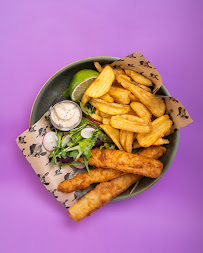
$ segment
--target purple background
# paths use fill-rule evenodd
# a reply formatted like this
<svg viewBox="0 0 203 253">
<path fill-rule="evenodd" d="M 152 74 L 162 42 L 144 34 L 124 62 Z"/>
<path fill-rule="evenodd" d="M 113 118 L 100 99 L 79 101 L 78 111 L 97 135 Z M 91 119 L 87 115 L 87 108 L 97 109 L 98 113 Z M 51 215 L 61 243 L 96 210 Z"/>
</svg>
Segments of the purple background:
<svg viewBox="0 0 203 253">
<path fill-rule="evenodd" d="M 0 252 L 18 252 L 94 252 L 199 252 L 203 250 L 201 241 L 202 227 L 202 161 L 201 143 L 202 137 L 202 110 L 200 111 L 202 100 L 202 1 L 182 1 L 178 0 L 164 1 L 103 0 L 99 1 L 37 0 L 33 1 L 23 0 L 2 0 L 0 10 L 0 25 L 1 97 L 0 101 L 1 123 L 0 127 L 2 138 L 0 146 L 1 163 L 0 186 Z M 91 56 L 112 56 L 123 57 L 138 50 L 155 65 L 162 76 L 163 81 L 170 93 L 182 102 L 188 110 L 195 123 L 181 130 L 180 142 L 177 154 L 171 167 L 165 176 L 152 188 L 136 197 L 123 201 L 110 203 L 81 222 L 77 223 L 70 219 L 66 211 L 41 184 L 37 176 L 18 148 L 15 142 L 16 137 L 28 128 L 30 111 L 35 98 L 41 87 L 50 76 L 64 66 L 74 61 Z"/>
</svg>

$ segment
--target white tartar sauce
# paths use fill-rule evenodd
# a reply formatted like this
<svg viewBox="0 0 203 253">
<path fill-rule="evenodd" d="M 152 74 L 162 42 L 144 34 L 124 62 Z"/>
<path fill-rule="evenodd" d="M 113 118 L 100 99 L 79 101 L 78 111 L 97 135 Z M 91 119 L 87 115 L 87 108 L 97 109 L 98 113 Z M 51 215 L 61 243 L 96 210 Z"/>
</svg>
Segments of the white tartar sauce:
<svg viewBox="0 0 203 253">
<path fill-rule="evenodd" d="M 58 127 L 63 128 L 71 128 L 77 124 L 78 122 L 78 125 L 81 119 L 81 114 L 80 110 L 77 105 L 71 102 L 65 101 L 64 101 L 56 104 L 53 108 L 51 112 L 51 118 L 52 120 Z"/>
</svg>

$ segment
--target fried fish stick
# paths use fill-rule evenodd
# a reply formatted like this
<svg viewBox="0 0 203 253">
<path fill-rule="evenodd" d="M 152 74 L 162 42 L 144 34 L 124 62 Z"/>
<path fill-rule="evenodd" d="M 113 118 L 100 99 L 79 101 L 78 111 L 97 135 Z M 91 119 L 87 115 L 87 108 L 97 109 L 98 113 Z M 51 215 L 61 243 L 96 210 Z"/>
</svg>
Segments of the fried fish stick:
<svg viewBox="0 0 203 253">
<path fill-rule="evenodd" d="M 60 191 L 67 193 L 69 193 L 79 189 L 84 189 L 88 187 L 92 184 L 94 183 L 105 182 L 118 177 L 126 173 L 119 171 L 111 169 L 96 168 L 96 169 L 90 169 L 92 177 L 91 178 L 88 172 L 80 173 L 79 173 L 74 177 L 72 179 L 66 180 L 60 183 L 57 190 Z"/>
<path fill-rule="evenodd" d="M 71 179 L 61 182 L 58 187 L 58 191 L 63 191 L 61 192 L 69 193 L 79 189 L 84 189 L 88 187 L 92 184 L 94 183 L 105 182 L 125 174 L 124 172 L 116 170 L 110 169 L 97 168 L 95 169 L 90 169 L 92 177 L 90 177 L 88 172 L 80 173 Z M 148 148 L 145 148 L 137 152 L 136 154 L 139 155 L 149 158 L 157 159 L 162 156 L 165 152 L 166 148 L 162 146 L 152 146 Z"/>
<path fill-rule="evenodd" d="M 141 175 L 148 177 L 155 178 L 159 177 L 161 173 L 163 168 L 163 164 L 159 161 L 154 159 L 148 158 L 134 154 L 123 151 L 118 150 L 102 149 L 96 148 L 91 151 L 92 156 L 89 160 L 89 165 L 91 165 L 102 168 L 108 168 L 122 171 L 127 173 L 131 173 Z"/>
<path fill-rule="evenodd" d="M 79 221 L 88 216 L 93 212 L 110 202 L 111 200 L 126 190 L 133 184 L 138 181 L 143 177 L 139 175 L 130 174 L 126 174 L 126 175 L 121 176 L 112 180 L 108 182 L 104 182 L 99 184 L 92 190 L 83 197 L 71 207 L 69 209 L 69 214 L 72 219 L 76 221 Z"/>
</svg>

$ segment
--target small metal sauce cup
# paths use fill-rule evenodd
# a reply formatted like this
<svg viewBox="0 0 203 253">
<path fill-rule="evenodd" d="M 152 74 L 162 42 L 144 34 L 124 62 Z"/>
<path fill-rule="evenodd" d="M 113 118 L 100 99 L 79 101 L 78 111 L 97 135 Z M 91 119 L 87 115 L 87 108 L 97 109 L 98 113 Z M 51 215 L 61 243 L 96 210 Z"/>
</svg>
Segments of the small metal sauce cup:
<svg viewBox="0 0 203 253">
<path fill-rule="evenodd" d="M 76 103 L 70 100 L 64 100 L 62 101 L 61 101 L 57 103 L 53 106 L 51 106 L 49 110 L 50 110 L 50 120 L 52 125 L 57 129 L 63 131 L 69 131 L 73 129 L 79 125 L 82 119 L 82 111 L 79 105 Z M 63 103 L 66 102 L 74 104 L 79 110 L 80 114 L 80 118 L 78 122 L 71 127 L 62 127 L 56 124 L 53 119 L 52 116 L 52 112 L 55 106 L 60 103 Z"/>
</svg>

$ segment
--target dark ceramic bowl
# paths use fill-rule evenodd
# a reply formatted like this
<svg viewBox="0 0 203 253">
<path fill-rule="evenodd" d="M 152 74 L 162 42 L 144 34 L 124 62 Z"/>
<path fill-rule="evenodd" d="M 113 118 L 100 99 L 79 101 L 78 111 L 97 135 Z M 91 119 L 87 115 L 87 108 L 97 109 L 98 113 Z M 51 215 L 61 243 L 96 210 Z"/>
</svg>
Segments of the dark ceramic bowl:
<svg viewBox="0 0 203 253">
<path fill-rule="evenodd" d="M 44 85 L 39 92 L 34 102 L 31 113 L 30 120 L 30 126 L 37 122 L 42 116 L 45 112 L 49 110 L 50 106 L 54 105 L 57 97 L 60 97 L 65 89 L 67 88 L 74 74 L 80 70 L 85 69 L 95 69 L 93 62 L 98 60 L 102 65 L 111 63 L 120 58 L 112 57 L 108 57 L 102 56 L 104 57 L 93 57 L 80 60 L 70 64 L 66 66 L 54 74 Z M 113 200 L 120 200 L 129 198 L 135 196 L 144 191 L 148 189 L 158 181 L 166 172 L 170 166 L 175 156 L 178 147 L 179 139 L 179 130 L 167 137 L 170 140 L 170 144 L 167 145 L 167 151 L 164 156 L 160 160 L 163 162 L 164 166 L 163 170 L 159 178 L 155 179 L 149 178 L 143 178 L 140 182 L 137 187 L 131 195 L 130 192 L 133 186 Z M 160 89 L 157 93 L 157 95 L 161 95 L 170 96 L 170 95 L 166 88 L 162 85 Z"/>
</svg>

